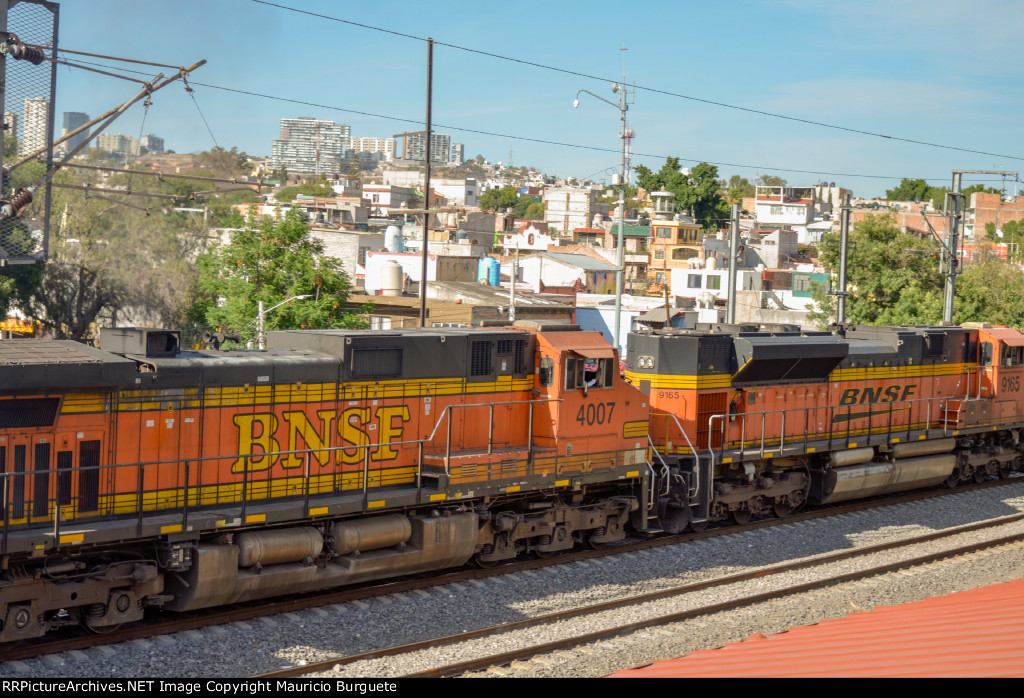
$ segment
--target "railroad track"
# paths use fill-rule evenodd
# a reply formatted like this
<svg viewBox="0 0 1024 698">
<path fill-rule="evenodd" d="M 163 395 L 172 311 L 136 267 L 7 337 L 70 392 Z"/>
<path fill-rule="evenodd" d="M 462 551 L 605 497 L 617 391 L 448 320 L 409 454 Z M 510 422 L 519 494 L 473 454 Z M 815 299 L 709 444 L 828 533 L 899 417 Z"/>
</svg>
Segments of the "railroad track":
<svg viewBox="0 0 1024 698">
<path fill-rule="evenodd" d="M 184 616 L 160 616 L 145 624 L 139 624 L 104 635 L 83 634 L 75 637 L 54 639 L 50 638 L 30 644 L 2 648 L 4 661 L 19 660 L 152 637 L 313 608 L 345 603 L 432 586 L 481 580 L 518 571 L 535 570 L 549 565 L 584 561 L 657 547 L 790 523 L 867 510 L 877 507 L 954 495 L 977 489 L 985 489 L 1021 482 L 1018 477 L 948 490 L 934 490 L 798 513 L 783 519 L 765 519 L 753 522 L 742 527 L 726 526 L 710 529 L 701 533 L 691 533 L 625 543 L 596 550 L 577 551 L 550 559 L 525 559 L 489 569 L 465 569 L 424 577 L 394 581 L 330 593 L 297 597 Z"/>
<path fill-rule="evenodd" d="M 952 539 L 967 533 L 1002 528 L 1024 521 L 1023 513 L 928 534 L 896 542 L 843 551 L 749 572 L 725 576 L 523 620 L 353 655 L 333 657 L 316 663 L 286 668 L 253 677 L 264 679 L 297 677 L 338 670 L 343 667 L 370 660 L 393 658 L 475 642 L 487 646 L 502 643 L 501 635 L 574 619 L 595 618 L 610 611 L 657 602 L 815 567 L 824 567 L 835 563 L 860 559 L 928 543 Z M 523 645 L 497 653 L 486 653 L 473 659 L 445 664 L 392 678 L 453 677 L 529 660 L 539 655 L 572 649 L 636 631 L 745 607 L 789 596 L 1003 546 L 1024 546 L 1020 531 L 1015 533 L 882 564 L 875 564 L 853 572 L 827 574 L 812 581 L 786 585 L 763 592 L 743 595 L 723 602 L 698 606 L 670 613 L 653 612 L 639 620 L 627 623 L 613 623 L 599 630 L 571 634 L 554 641 Z"/>
</svg>

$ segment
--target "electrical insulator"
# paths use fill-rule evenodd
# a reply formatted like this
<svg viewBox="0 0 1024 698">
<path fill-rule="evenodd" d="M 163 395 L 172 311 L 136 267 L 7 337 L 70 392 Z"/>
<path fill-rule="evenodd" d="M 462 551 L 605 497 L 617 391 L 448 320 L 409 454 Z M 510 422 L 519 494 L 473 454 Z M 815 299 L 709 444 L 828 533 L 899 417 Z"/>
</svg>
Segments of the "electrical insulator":
<svg viewBox="0 0 1024 698">
<path fill-rule="evenodd" d="M 42 50 L 28 46 L 24 43 L 20 41 L 16 34 L 8 34 L 8 38 L 4 48 L 7 53 L 17 60 L 26 60 L 35 65 L 40 65 L 46 58 L 45 54 Z"/>
<path fill-rule="evenodd" d="M 32 202 L 33 198 L 32 192 L 26 189 L 20 189 L 11 200 L 7 201 L 0 200 L 0 218 L 13 218 L 18 216 L 22 210 Z"/>
</svg>

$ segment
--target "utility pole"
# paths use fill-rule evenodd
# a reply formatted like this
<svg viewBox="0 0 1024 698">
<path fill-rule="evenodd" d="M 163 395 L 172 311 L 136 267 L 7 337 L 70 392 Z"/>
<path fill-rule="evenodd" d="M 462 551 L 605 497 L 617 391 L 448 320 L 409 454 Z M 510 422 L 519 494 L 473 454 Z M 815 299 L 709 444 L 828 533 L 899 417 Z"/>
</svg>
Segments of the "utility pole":
<svg viewBox="0 0 1024 698">
<path fill-rule="evenodd" d="M 423 229 L 420 298 L 420 308 L 419 327 L 426 327 L 427 307 L 427 280 L 429 225 L 430 217 L 429 208 L 431 161 L 431 134 L 432 122 L 431 118 L 432 100 L 432 64 L 433 40 L 428 36 L 428 50 L 426 112 L 426 137 L 425 154 L 426 162 L 425 166 L 424 209 Z"/>
<path fill-rule="evenodd" d="M 579 102 L 579 94 L 584 92 L 620 110 L 621 123 L 620 130 L 621 149 L 620 154 L 620 172 L 617 176 L 619 188 L 619 201 L 617 245 L 616 281 L 614 335 L 614 345 L 617 351 L 620 347 L 622 291 L 623 287 L 624 265 L 624 227 L 625 191 L 627 176 L 627 142 L 635 135 L 626 127 L 626 114 L 628 110 L 628 91 L 625 84 L 625 75 L 623 74 L 623 85 L 613 84 L 611 91 L 619 96 L 618 104 L 584 89 L 578 91 L 573 106 L 578 108 Z"/>
<path fill-rule="evenodd" d="M 731 204 L 731 222 L 729 252 L 728 285 L 726 323 L 731 324 L 735 323 L 737 269 L 738 261 L 740 204 Z"/>
<path fill-rule="evenodd" d="M 837 296 L 837 325 L 841 326 L 846 323 L 847 271 L 850 218 L 851 211 L 849 194 L 846 194 L 843 201 L 841 211 L 839 265 L 839 290 L 831 293 Z"/>
</svg>

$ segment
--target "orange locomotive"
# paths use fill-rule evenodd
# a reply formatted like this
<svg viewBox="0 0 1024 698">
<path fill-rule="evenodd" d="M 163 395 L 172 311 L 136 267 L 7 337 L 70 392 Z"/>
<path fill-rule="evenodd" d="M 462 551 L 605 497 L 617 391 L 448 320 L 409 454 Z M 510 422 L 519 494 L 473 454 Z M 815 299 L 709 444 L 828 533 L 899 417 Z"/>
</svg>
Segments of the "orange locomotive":
<svg viewBox="0 0 1024 698">
<path fill-rule="evenodd" d="M 104 352 L 71 342 L 15 341 L 0 343 L 0 466 L 3 488 L 3 517 L 0 535 L 0 642 L 36 636 L 63 625 L 80 624 L 99 630 L 141 618 L 148 605 L 181 611 L 464 564 L 473 557 L 484 566 L 529 550 L 541 555 L 572 547 L 577 540 L 599 545 L 622 538 L 629 518 L 648 497 L 648 411 L 645 397 L 620 379 L 615 352 L 597 335 L 568 325 L 497 330 L 312 331 L 270 333 L 268 352 L 180 352 L 177 333 L 152 330 L 103 330 Z"/>
<path fill-rule="evenodd" d="M 960 327 L 857 327 L 836 335 L 801 331 L 791 326 L 710 325 L 694 331 L 671 330 L 629 335 L 627 378 L 650 398 L 652 439 L 667 485 L 659 490 L 661 525 L 675 531 L 730 517 L 741 524 L 769 510 L 782 517 L 807 502 L 826 503 L 884 493 L 1010 474 L 1022 470 L 1024 336 L 1013 329 L 977 324 Z"/>
<path fill-rule="evenodd" d="M 268 351 L 180 352 L 177 333 L 152 330 L 103 330 L 104 352 L 71 342 L 0 341 L 0 467 L 4 513 L 0 525 L 0 642 L 38 636 L 63 625 L 80 624 L 98 630 L 139 619 L 150 605 L 182 611 L 459 565 L 473 559 L 485 566 L 529 551 L 544 556 L 584 542 L 597 546 L 621 539 L 627 525 L 640 532 L 677 531 L 729 518 L 741 523 L 770 510 L 781 517 L 808 502 L 820 503 L 1021 471 L 1023 336 L 1012 329 L 984 327 L 853 328 L 840 335 L 801 332 L 791 327 L 710 326 L 695 331 L 673 330 L 629 334 L 626 382 L 620 378 L 616 352 L 597 334 L 569 326 L 523 323 L 513 329 L 271 332 Z"/>
</svg>

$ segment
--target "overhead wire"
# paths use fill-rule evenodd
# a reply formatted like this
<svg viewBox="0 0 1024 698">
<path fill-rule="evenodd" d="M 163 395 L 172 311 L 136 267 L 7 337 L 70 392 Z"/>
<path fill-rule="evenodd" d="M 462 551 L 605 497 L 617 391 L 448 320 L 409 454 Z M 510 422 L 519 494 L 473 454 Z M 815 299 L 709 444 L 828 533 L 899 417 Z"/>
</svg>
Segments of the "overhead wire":
<svg viewBox="0 0 1024 698">
<path fill-rule="evenodd" d="M 190 95 L 215 145 L 217 141 L 195 98 L 192 85 L 249 96 L 378 119 L 418 125 L 422 120 L 346 108 L 262 93 L 236 88 L 194 81 L 186 84 L 186 90 Z M 698 163 L 702 162 L 721 167 L 838 177 L 891 180 L 917 179 L 903 175 L 887 175 L 824 171 L 727 162 L 691 157 L 673 156 L 682 162 Z M 435 124 L 435 128 L 473 134 L 575 149 L 618 154 L 619 149 L 523 136 L 443 124 Z M 657 159 L 666 159 L 671 156 L 658 153 L 635 152 L 631 155 Z M 362 26 L 409 38 L 417 38 L 411 36 L 345 20 L 336 20 L 358 26 Z M 945 181 L 946 175 L 922 178 L 928 181 Z M 89 68 L 69 62 L 61 62 L 69 67 Z M 143 71 L 118 68 L 123 71 L 146 75 Z M 103 64 L 79 61 L 84 64 L 108 67 Z M 320 17 L 317 13 L 301 12 Z M 252 1 L 267 4 L 261 0 Z"/>
<path fill-rule="evenodd" d="M 663 95 L 758 115 L 862 135 L 924 146 L 969 153 L 1024 161 L 1024 156 L 1000 154 L 890 135 L 808 119 L 741 106 L 633 83 L 632 88 Z M 605 82 L 616 82 L 616 80 L 518 58 L 431 39 L 434 45 L 445 47 L 529 66 L 593 80 Z M 251 0 L 252 2 L 288 11 L 419 41 L 426 43 L 427 39 L 371 25 L 295 8 L 266 0 Z"/>
</svg>

